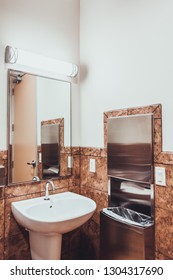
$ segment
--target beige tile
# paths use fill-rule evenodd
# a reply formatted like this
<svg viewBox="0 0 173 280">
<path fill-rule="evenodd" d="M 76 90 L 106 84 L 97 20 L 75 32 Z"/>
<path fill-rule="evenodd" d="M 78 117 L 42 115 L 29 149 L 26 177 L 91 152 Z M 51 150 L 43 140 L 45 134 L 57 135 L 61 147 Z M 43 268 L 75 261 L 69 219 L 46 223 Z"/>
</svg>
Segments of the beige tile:
<svg viewBox="0 0 173 280">
<path fill-rule="evenodd" d="M 159 252 L 156 252 L 155 257 L 156 260 L 171 260 L 171 258 L 170 258 L 167 256 L 166 256 Z"/>
<path fill-rule="evenodd" d="M 155 158 L 155 162 L 157 163 L 164 164 L 170 165 L 168 164 L 173 164 L 173 152 L 162 152 Z"/>
<path fill-rule="evenodd" d="M 107 146 L 107 123 L 104 123 L 104 147 L 106 150 Z"/>
<path fill-rule="evenodd" d="M 87 156 L 83 156 L 81 155 L 80 171 L 81 186 L 87 186 L 89 177 L 89 157 Z"/>
<path fill-rule="evenodd" d="M 162 105 L 161 104 L 157 104 L 159 105 L 154 109 L 153 114 L 154 114 L 154 118 L 160 118 L 161 120 L 162 116 Z"/>
<path fill-rule="evenodd" d="M 98 260 L 100 256 L 100 237 L 99 239 L 100 232 L 100 228 L 98 224 L 96 223 L 91 219 L 81 227 L 81 257 L 82 255 L 83 259 L 87 259 L 92 260 L 90 259 L 97 260 Z"/>
<path fill-rule="evenodd" d="M 4 192 L 5 186 L 0 186 L 0 200 L 3 199 L 4 199 Z"/>
<path fill-rule="evenodd" d="M 0 240 L 4 238 L 4 200 L 0 200 Z"/>
<path fill-rule="evenodd" d="M 72 155 L 80 155 L 80 149 L 82 149 L 78 146 L 73 146 L 72 149 Z"/>
<path fill-rule="evenodd" d="M 80 155 L 73 155 L 73 159 L 72 172 L 72 176 L 75 178 L 79 178 L 80 176 L 80 163 L 81 163 L 80 159 Z"/>
<path fill-rule="evenodd" d="M 21 196 L 12 198 L 6 199 L 5 204 L 5 216 L 4 214 L 5 220 L 5 238 L 9 238 L 7 237 L 17 234 L 21 232 L 22 228 L 16 221 L 12 213 L 11 207 L 11 203 L 17 201 L 19 201 L 32 198 L 38 197 L 38 194 L 36 193 L 34 194 L 29 194 L 25 196 Z"/>
<path fill-rule="evenodd" d="M 67 153 L 61 153 L 60 156 L 60 176 L 70 176 L 72 171 L 70 171 L 72 170 L 68 168 L 68 158 L 69 154 Z"/>
<path fill-rule="evenodd" d="M 107 167 L 107 158 L 105 157 L 98 157 L 100 158 L 96 158 L 96 172 L 97 176 L 96 181 L 94 185 L 95 189 L 106 192 L 108 192 L 108 184 Z"/>
<path fill-rule="evenodd" d="M 0 240 L 0 260 L 4 260 L 4 240 Z"/>
<path fill-rule="evenodd" d="M 153 113 L 156 109 L 157 107 L 158 109 L 158 104 L 154 104 L 156 105 L 152 105 L 139 107 L 130 108 L 127 110 L 128 114 L 128 115 L 141 114 L 146 114 Z"/>
<path fill-rule="evenodd" d="M 107 118 L 120 116 L 124 116 L 128 114 L 128 110 L 126 109 L 117 109 L 119 110 L 114 110 L 106 112 L 104 112 L 104 122 L 106 123 L 107 122 Z"/>
<path fill-rule="evenodd" d="M 94 189 L 95 188 L 85 187 L 81 187 L 81 194 L 92 199 L 96 202 L 97 207 L 92 219 L 98 224 L 100 223 L 100 212 L 102 208 L 108 207 L 108 194 Z"/>
<path fill-rule="evenodd" d="M 101 149 L 100 148 L 86 147 L 81 147 L 81 151 L 80 149 L 81 153 L 81 155 L 88 156 L 90 156 L 97 157 L 101 155 Z"/>
<path fill-rule="evenodd" d="M 173 242 L 172 244 L 173 238 L 173 212 L 171 211 L 165 210 L 160 208 L 156 208 L 155 215 L 155 243 L 156 251 L 161 253 L 162 255 L 166 256 L 171 259 L 173 259 Z"/>
<path fill-rule="evenodd" d="M 25 231 L 18 234 L 16 235 L 5 239 L 5 246 L 4 259 L 9 260 L 31 260 L 30 250 L 29 245 L 29 240 L 28 233 L 29 232 Z"/>
<path fill-rule="evenodd" d="M 154 156 L 157 157 L 162 151 L 162 123 L 161 119 L 155 119 L 154 122 Z"/>
<path fill-rule="evenodd" d="M 14 197 L 25 196 L 30 194 L 39 193 L 41 190 L 41 183 L 39 182 L 32 182 L 28 183 L 24 183 L 17 185 L 11 185 L 5 188 L 5 198 L 10 198 Z"/>
<path fill-rule="evenodd" d="M 80 187 L 77 185 L 73 184 L 73 185 L 69 187 L 68 191 L 73 192 L 79 194 L 80 194 Z"/>
</svg>

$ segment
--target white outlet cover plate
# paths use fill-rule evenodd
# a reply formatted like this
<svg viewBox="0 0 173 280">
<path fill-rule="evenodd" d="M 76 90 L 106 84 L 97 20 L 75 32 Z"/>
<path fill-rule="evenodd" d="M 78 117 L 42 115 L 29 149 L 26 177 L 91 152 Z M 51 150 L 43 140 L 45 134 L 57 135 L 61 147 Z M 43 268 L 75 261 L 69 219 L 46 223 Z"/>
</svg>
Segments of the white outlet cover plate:
<svg viewBox="0 0 173 280">
<path fill-rule="evenodd" d="M 90 172 L 91 172 L 95 173 L 96 171 L 95 163 L 95 159 L 90 159 L 90 168 L 89 166 Z"/>
<path fill-rule="evenodd" d="M 72 156 L 68 156 L 68 168 L 72 168 L 73 163 Z"/>
</svg>

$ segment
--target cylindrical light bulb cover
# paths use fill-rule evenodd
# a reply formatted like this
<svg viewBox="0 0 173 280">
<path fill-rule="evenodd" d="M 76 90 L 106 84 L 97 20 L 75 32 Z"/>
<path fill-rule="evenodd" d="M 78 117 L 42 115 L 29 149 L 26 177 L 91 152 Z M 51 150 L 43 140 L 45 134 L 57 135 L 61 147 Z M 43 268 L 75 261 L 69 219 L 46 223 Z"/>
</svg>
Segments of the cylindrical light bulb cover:
<svg viewBox="0 0 173 280">
<path fill-rule="evenodd" d="M 78 66 L 75 64 L 70 63 L 61 61 L 38 54 L 33 53 L 15 48 L 13 47 L 7 46 L 5 52 L 5 62 L 8 63 L 12 64 L 16 63 L 16 64 L 37 69 L 44 70 L 44 69 L 49 72 L 55 73 L 68 76 L 69 77 L 73 77 L 77 76 L 78 72 Z"/>
</svg>

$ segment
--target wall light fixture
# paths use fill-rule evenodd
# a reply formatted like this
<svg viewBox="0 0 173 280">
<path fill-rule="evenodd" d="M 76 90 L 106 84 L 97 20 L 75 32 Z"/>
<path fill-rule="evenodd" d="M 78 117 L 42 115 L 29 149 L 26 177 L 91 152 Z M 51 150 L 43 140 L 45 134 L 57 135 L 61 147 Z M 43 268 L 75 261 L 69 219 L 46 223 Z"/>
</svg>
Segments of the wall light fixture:
<svg viewBox="0 0 173 280">
<path fill-rule="evenodd" d="M 57 73 L 57 75 L 61 75 L 73 78 L 77 76 L 78 72 L 78 66 L 75 64 L 70 63 L 57 60 L 58 59 L 53 59 L 42 55 L 33 53 L 9 46 L 6 46 L 5 51 L 5 63 L 9 63 L 10 64 L 10 68 L 14 68 L 13 64 L 15 65 L 15 69 L 17 70 L 31 69 L 31 68 L 35 70 L 35 73 L 39 71 L 38 75 L 41 72 L 45 71 L 48 73 L 52 73 L 54 77 Z"/>
</svg>

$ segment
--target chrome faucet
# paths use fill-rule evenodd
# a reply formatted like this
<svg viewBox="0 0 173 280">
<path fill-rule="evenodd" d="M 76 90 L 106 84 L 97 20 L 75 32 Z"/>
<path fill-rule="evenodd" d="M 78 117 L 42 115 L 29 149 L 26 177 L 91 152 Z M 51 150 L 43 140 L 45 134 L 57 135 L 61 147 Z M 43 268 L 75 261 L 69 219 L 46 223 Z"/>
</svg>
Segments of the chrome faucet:
<svg viewBox="0 0 173 280">
<path fill-rule="evenodd" d="M 53 186 L 52 187 L 53 192 L 55 190 L 55 186 L 52 180 L 48 180 L 45 187 L 45 196 L 44 200 L 50 200 L 49 195 L 49 185 Z"/>
</svg>

